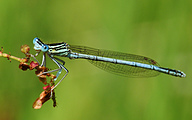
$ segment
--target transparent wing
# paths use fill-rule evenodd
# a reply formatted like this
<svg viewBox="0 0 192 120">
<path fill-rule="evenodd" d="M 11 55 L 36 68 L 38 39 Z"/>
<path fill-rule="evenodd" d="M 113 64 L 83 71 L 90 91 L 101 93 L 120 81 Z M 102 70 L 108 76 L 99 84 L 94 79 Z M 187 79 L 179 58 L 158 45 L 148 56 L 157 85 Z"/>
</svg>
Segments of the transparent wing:
<svg viewBox="0 0 192 120">
<path fill-rule="evenodd" d="M 73 52 L 85 54 L 97 56 L 112 58 L 117 59 L 123 60 L 136 62 L 148 64 L 158 66 L 160 65 L 155 61 L 154 60 L 147 57 L 131 54 L 124 53 L 112 51 L 106 50 L 102 50 L 88 47 L 82 46 L 70 45 L 70 47 L 69 47 L 72 51 Z M 159 75 L 159 72 L 157 71 L 152 70 L 138 67 L 130 66 L 126 65 L 118 64 L 107 62 L 102 61 L 88 60 L 90 63 L 98 67 L 99 68 L 104 70 L 110 72 L 120 75 L 130 77 L 151 77 Z"/>
</svg>

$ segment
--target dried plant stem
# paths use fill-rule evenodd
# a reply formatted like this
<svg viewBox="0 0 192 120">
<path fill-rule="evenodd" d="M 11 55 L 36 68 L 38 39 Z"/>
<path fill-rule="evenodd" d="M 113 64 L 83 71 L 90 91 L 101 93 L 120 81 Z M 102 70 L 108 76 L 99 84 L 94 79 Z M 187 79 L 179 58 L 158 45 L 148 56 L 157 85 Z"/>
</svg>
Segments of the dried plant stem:
<svg viewBox="0 0 192 120">
<path fill-rule="evenodd" d="M 7 60 L 12 59 L 13 59 L 19 62 L 25 62 L 29 61 L 25 58 L 19 58 L 6 53 L 2 53 L 0 50 L 0 57 L 4 57 L 9 59 Z"/>
</svg>

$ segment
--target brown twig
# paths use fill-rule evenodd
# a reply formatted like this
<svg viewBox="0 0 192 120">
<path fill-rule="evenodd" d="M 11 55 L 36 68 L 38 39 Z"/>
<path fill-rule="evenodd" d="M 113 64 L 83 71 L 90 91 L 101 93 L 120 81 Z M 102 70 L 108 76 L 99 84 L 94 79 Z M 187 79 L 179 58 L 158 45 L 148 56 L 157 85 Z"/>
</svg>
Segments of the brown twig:
<svg viewBox="0 0 192 120">
<path fill-rule="evenodd" d="M 54 88 L 54 84 L 53 80 L 56 76 L 52 74 L 48 73 L 44 74 L 41 74 L 49 70 L 48 68 L 44 67 L 39 65 L 38 62 L 30 61 L 31 54 L 29 53 L 30 49 L 31 48 L 27 45 L 22 45 L 21 48 L 21 53 L 22 51 L 25 55 L 25 58 L 22 58 L 16 57 L 6 53 L 3 53 L 3 47 L 1 47 L 0 53 L 0 57 L 2 57 L 6 58 L 11 61 L 11 59 L 15 60 L 19 62 L 20 62 L 19 67 L 19 68 L 23 70 L 23 71 L 36 69 L 35 73 L 38 77 L 41 82 L 48 86 L 43 87 L 44 91 L 39 95 L 41 96 L 37 98 L 33 104 L 33 108 L 36 109 L 40 109 L 45 102 L 52 98 L 53 102 L 53 107 L 57 106 L 56 105 L 55 94 L 54 90 L 51 90 L 51 88 Z M 47 83 L 47 77 L 51 78 L 50 83 Z M 51 87 L 50 85 L 51 83 Z"/>
</svg>

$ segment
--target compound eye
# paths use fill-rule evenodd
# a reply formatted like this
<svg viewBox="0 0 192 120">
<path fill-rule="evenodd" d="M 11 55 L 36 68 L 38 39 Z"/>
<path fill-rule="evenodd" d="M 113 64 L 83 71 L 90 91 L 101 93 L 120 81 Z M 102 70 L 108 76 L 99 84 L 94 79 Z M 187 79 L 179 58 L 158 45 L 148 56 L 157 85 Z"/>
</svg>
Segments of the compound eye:
<svg viewBox="0 0 192 120">
<path fill-rule="evenodd" d="M 49 48 L 48 45 L 47 46 L 46 44 L 42 46 L 41 51 L 43 52 L 47 52 Z"/>
<path fill-rule="evenodd" d="M 36 44 L 38 39 L 37 37 L 33 39 L 33 44 Z"/>
</svg>

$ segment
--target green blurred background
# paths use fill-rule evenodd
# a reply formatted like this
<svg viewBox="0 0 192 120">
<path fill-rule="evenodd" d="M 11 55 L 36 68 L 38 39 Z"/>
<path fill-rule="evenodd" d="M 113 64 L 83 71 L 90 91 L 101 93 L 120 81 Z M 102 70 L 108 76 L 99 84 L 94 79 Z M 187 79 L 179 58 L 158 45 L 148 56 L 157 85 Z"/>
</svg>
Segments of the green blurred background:
<svg viewBox="0 0 192 120">
<path fill-rule="evenodd" d="M 32 104 L 42 91 L 43 84 L 39 82 L 33 71 L 23 71 L 18 68 L 19 62 L 12 60 L 11 64 L 6 58 L 0 58 L 0 80 L 1 84 L 0 91 L 0 120 L 46 120 L 50 119 L 59 120 L 152 120 L 192 120 L 192 79 L 191 75 L 192 57 L 192 33 L 192 1 L 188 0 L 113 0 L 57 0 L 53 1 L 49 0 L 0 0 L 0 46 L 4 46 L 4 52 L 20 57 L 25 57 L 20 51 L 20 46 L 27 43 L 31 48 L 31 53 L 34 53 L 32 41 L 34 37 L 39 37 L 46 43 L 60 42 L 64 41 L 70 44 L 82 45 L 91 47 L 111 50 L 141 55 L 155 59 L 162 66 L 182 70 L 187 74 L 187 78 L 179 78 L 163 74 L 156 77 L 148 78 L 130 78 L 114 75 L 99 69 L 85 60 L 71 60 L 63 58 L 66 62 L 65 66 L 70 72 L 63 82 L 57 87 L 56 91 L 57 107 L 53 109 L 51 100 L 44 104 L 40 110 L 33 110 Z M 47 61 L 52 68 L 56 67 L 51 61 Z"/>
</svg>

